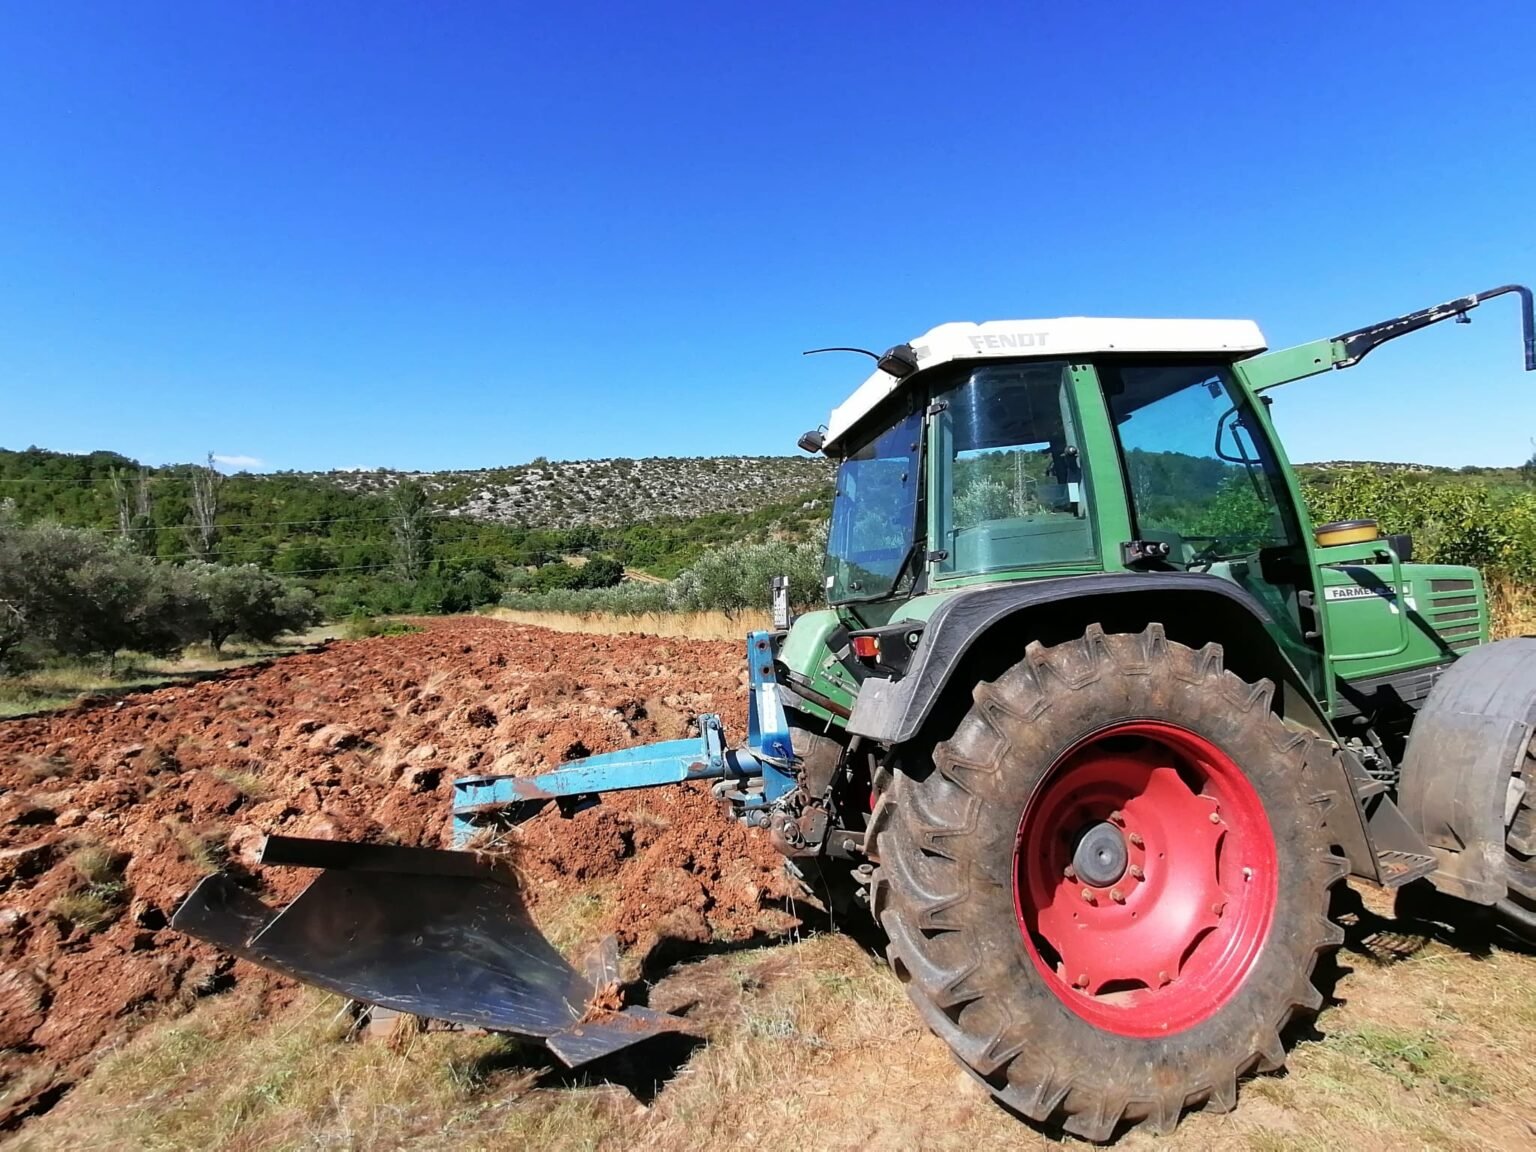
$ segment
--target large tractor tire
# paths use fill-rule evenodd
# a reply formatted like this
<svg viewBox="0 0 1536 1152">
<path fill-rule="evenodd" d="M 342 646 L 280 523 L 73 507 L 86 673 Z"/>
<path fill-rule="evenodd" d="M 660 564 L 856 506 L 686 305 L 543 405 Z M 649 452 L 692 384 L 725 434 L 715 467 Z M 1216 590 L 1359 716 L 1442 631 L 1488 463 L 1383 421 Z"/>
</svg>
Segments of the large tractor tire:
<svg viewBox="0 0 1536 1152">
<path fill-rule="evenodd" d="M 998 1100 L 1020 1114 L 1091 1140 L 1104 1140 L 1137 1123 L 1166 1134 L 1186 1108 L 1232 1109 L 1239 1077 L 1283 1065 L 1282 1032 L 1295 1015 L 1314 1013 L 1323 1003 L 1311 972 L 1344 935 L 1328 918 L 1330 891 L 1347 867 L 1330 849 L 1319 802 L 1324 743 L 1288 726 L 1271 711 L 1272 685 L 1250 685 L 1223 669 L 1220 647 L 1191 650 L 1171 641 L 1155 623 L 1138 635 L 1106 635 L 1095 625 L 1079 640 L 1048 649 L 1031 643 L 1023 660 L 993 682 L 976 686 L 972 708 L 927 760 L 880 771 L 868 842 L 878 860 L 871 903 L 888 937 L 890 962 L 926 1021 Z"/>
<path fill-rule="evenodd" d="M 1508 893 L 1495 907 L 1503 926 L 1514 936 L 1527 945 L 1536 946 L 1536 797 L 1528 787 L 1519 804 L 1506 841 L 1506 876 L 1509 888 Z"/>
<path fill-rule="evenodd" d="M 1430 889 L 1472 904 L 1490 906 L 1503 929 L 1526 944 L 1536 945 L 1536 729 L 1536 637 L 1516 637 L 1481 646 L 1460 657 L 1440 678 L 1416 716 L 1403 763 L 1399 800 L 1405 815 L 1426 838 L 1439 865 L 1424 883 L 1401 891 L 1398 907 L 1401 912 L 1455 920 L 1454 904 L 1428 898 Z"/>
</svg>

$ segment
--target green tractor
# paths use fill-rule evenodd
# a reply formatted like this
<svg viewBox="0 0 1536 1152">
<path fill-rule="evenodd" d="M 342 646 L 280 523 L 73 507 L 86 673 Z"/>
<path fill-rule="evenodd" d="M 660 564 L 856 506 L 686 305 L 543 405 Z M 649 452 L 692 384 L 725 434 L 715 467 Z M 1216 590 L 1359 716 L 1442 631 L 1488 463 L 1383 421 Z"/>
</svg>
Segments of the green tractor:
<svg viewBox="0 0 1536 1152">
<path fill-rule="evenodd" d="M 1412 562 L 1412 541 L 1364 521 L 1312 526 L 1268 412 L 1272 388 L 1356 363 L 1375 346 L 1513 292 L 1521 299 L 1526 370 L 1536 368 L 1531 292 L 1509 285 L 1293 349 L 1271 352 L 1249 321 L 1076 319 L 943 325 L 878 357 L 877 371 L 800 446 L 840 461 L 825 565 L 827 607 L 789 620 L 783 586 L 776 586 L 776 629 L 748 638 L 751 716 L 746 747 L 727 748 L 718 718 L 700 717 L 698 737 L 593 757 L 536 777 L 456 780 L 454 817 L 460 840 L 554 802 L 567 811 L 609 790 L 706 779 L 739 818 L 764 829 L 807 885 L 841 908 L 865 906 L 885 934 L 890 962 L 922 1017 L 996 1099 L 1023 1116 L 1099 1141 L 1139 1124 L 1166 1133 L 1189 1108 L 1233 1108 L 1241 1078 L 1282 1066 L 1288 1025 L 1323 1006 L 1314 969 L 1344 939 L 1330 901 L 1346 877 L 1485 909 L 1512 935 L 1536 944 L 1536 798 L 1526 794 L 1536 721 L 1536 638 L 1488 643 L 1488 605 L 1475 568 Z M 177 926 L 260 962 L 368 1003 L 541 1038 L 568 1064 L 590 1060 L 681 1022 L 633 1007 L 609 1024 L 585 1006 L 614 970 L 611 952 L 577 970 L 536 935 L 506 876 L 483 854 L 270 838 L 267 860 L 326 869 L 306 893 L 276 917 L 230 877 L 209 877 L 177 915 Z"/>
</svg>

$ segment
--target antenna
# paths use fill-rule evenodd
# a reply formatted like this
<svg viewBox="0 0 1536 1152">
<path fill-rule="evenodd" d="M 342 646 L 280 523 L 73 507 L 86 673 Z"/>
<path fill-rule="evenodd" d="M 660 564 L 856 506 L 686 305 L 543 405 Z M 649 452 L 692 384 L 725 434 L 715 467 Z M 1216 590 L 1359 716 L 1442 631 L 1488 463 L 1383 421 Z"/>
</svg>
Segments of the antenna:
<svg viewBox="0 0 1536 1152">
<path fill-rule="evenodd" d="M 851 352 L 866 355 L 878 362 L 880 358 L 878 354 L 862 348 L 837 346 L 820 348 L 805 351 L 801 354 L 806 356 L 830 352 Z"/>
</svg>

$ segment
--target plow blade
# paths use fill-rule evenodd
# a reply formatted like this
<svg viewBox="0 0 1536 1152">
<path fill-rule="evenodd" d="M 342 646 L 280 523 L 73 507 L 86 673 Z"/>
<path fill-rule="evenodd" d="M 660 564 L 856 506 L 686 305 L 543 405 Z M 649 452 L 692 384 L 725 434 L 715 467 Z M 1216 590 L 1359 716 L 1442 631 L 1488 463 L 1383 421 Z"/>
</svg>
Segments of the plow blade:
<svg viewBox="0 0 1536 1152">
<path fill-rule="evenodd" d="M 661 1033 L 683 1030 L 678 1018 L 636 1006 L 616 1011 L 594 1007 L 594 1000 L 617 985 L 617 954 L 610 942 L 578 971 L 537 931 L 506 867 L 473 853 L 269 836 L 262 862 L 324 869 L 315 881 L 285 909 L 273 911 L 223 873 L 205 877 L 176 912 L 171 926 L 258 965 L 361 1002 L 427 1018 L 542 1040 L 565 1065 L 575 1067 Z"/>
</svg>

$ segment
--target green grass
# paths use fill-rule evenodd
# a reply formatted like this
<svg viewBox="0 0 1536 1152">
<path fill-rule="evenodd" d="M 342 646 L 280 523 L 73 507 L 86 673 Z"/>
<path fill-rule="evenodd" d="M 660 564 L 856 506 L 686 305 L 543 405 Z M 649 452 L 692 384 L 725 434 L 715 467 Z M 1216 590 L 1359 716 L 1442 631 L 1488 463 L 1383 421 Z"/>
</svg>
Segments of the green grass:
<svg viewBox="0 0 1536 1152">
<path fill-rule="evenodd" d="M 422 628 L 418 625 L 402 620 L 381 616 L 373 616 L 358 612 L 347 618 L 344 628 L 344 634 L 347 639 L 355 640 L 386 636 L 397 636 L 420 632 Z"/>
</svg>

